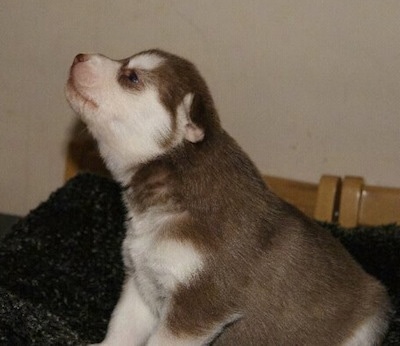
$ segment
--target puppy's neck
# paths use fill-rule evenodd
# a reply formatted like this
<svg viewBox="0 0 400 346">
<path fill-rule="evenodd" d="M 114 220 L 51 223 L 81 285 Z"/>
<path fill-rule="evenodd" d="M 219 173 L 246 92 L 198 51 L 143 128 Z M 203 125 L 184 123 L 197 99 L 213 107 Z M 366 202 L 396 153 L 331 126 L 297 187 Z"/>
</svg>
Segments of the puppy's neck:
<svg viewBox="0 0 400 346">
<path fill-rule="evenodd" d="M 206 138 L 203 142 L 194 144 L 185 142 L 167 154 L 137 167 L 126 189 L 129 203 L 131 207 L 141 212 L 151 207 L 166 208 L 170 211 L 179 212 L 186 210 L 190 211 L 192 215 L 209 215 L 217 212 L 221 218 L 227 214 L 231 214 L 233 209 L 241 209 L 232 204 L 232 193 L 238 194 L 241 199 L 247 203 L 254 200 L 254 202 L 262 205 L 263 201 L 258 201 L 258 196 L 262 196 L 266 188 L 262 178 L 247 156 L 240 149 L 234 140 L 222 130 L 219 134 Z M 251 184 L 245 183 L 249 181 L 248 176 L 253 176 Z"/>
<path fill-rule="evenodd" d="M 164 208 L 168 205 L 172 205 L 176 208 L 183 203 L 183 194 L 186 194 L 185 198 L 193 193 L 188 191 L 188 186 L 196 189 L 202 185 L 198 184 L 204 174 L 201 173 L 205 170 L 209 170 L 208 166 L 210 162 L 207 158 L 213 150 L 215 140 L 213 136 L 209 136 L 200 143 L 192 143 L 185 141 L 176 147 L 146 162 L 133 165 L 127 171 L 126 177 L 126 182 L 123 186 L 131 206 L 139 211 L 155 206 Z"/>
</svg>

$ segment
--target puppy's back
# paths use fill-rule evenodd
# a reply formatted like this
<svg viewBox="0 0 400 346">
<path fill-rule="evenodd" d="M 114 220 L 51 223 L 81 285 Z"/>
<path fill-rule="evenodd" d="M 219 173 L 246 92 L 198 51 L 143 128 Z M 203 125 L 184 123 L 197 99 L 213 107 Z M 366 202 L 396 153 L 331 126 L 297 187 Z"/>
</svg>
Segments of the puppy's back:
<svg viewBox="0 0 400 346">
<path fill-rule="evenodd" d="M 364 272 L 336 240 L 331 237 L 326 231 L 313 224 L 309 224 L 304 229 L 300 226 L 290 227 L 271 239 L 258 268 L 252 272 L 254 279 L 249 287 L 244 288 L 246 297 L 246 318 L 227 328 L 214 345 L 343 345 L 376 345 L 381 341 L 386 331 L 390 304 L 384 287 L 376 280 Z"/>
<path fill-rule="evenodd" d="M 375 279 L 363 271 L 338 241 L 330 234 L 295 208 L 280 199 L 266 187 L 260 174 L 247 156 L 227 134 L 222 133 L 204 156 L 196 154 L 189 161 L 192 168 L 184 167 L 183 177 L 188 177 L 188 181 L 196 181 L 195 185 L 180 184 L 189 211 L 203 227 L 202 232 L 214 238 L 214 232 L 221 232 L 223 240 L 217 237 L 215 242 L 222 242 L 214 249 L 209 249 L 212 260 L 204 269 L 203 278 L 214 278 L 227 284 L 218 286 L 222 302 L 218 302 L 216 310 L 228 306 L 241 317 L 224 330 L 214 345 L 336 345 L 344 344 L 365 345 L 362 340 L 369 340 L 367 344 L 374 345 L 380 341 L 386 329 L 390 305 L 385 288 Z M 204 206 L 213 207 L 204 211 Z"/>
</svg>

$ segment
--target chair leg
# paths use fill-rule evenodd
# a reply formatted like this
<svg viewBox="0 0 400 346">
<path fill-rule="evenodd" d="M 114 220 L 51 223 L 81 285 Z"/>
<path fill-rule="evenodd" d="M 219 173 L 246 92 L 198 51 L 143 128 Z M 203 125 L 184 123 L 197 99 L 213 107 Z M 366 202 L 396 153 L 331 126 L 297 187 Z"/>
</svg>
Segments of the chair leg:
<svg viewBox="0 0 400 346">
<path fill-rule="evenodd" d="M 78 166 L 76 158 L 73 152 L 73 144 L 69 143 L 67 150 L 65 167 L 64 176 L 64 181 L 66 182 L 77 174 L 79 170 L 79 166 Z"/>
<path fill-rule="evenodd" d="M 354 177 L 348 176 L 344 178 L 342 189 L 341 193 L 339 215 L 339 224 L 344 227 L 354 227 L 358 225 L 358 219 L 360 204 L 362 189 L 364 183 L 363 178 L 359 177 Z"/>
<path fill-rule="evenodd" d="M 316 204 L 314 214 L 314 218 L 319 221 L 332 222 L 336 221 L 336 217 L 338 209 L 341 181 L 340 177 L 327 175 L 323 175 L 320 180 L 318 188 Z"/>
</svg>

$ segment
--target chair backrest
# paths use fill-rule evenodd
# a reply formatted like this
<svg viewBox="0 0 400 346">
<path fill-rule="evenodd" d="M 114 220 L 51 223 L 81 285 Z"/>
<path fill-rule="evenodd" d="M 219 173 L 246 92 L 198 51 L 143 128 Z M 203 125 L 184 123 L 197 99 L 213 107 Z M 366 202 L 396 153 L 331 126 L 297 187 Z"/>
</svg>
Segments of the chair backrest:
<svg viewBox="0 0 400 346">
<path fill-rule="evenodd" d="M 361 225 L 369 226 L 380 225 L 391 223 L 400 223 L 400 188 L 395 188 L 372 186 L 365 185 L 363 178 L 348 176 L 344 178 L 341 192 L 338 223 L 344 227 L 353 227 Z"/>
<path fill-rule="evenodd" d="M 321 221 L 334 221 L 337 215 L 340 187 L 340 178 L 335 176 L 323 175 L 320 180 L 319 184 L 314 184 L 287 179 L 269 176 L 264 176 L 267 184 L 276 194 L 288 202 L 294 205 L 307 215 Z M 69 180 L 79 172 L 88 171 L 103 175 L 109 175 L 109 174 L 98 152 L 96 143 L 92 137 L 85 131 L 81 131 L 79 135 L 69 143 L 67 150 L 65 171 L 64 175 L 65 181 Z"/>
<path fill-rule="evenodd" d="M 289 203 L 295 206 L 307 215 L 320 221 L 325 221 L 330 222 L 335 221 L 337 214 L 341 181 L 341 180 L 338 176 L 323 175 L 318 184 L 309 183 L 293 180 L 269 176 L 264 176 L 267 184 L 273 192 Z"/>
<path fill-rule="evenodd" d="M 98 151 L 96 142 L 92 137 L 85 133 L 84 133 L 72 141 L 68 144 L 66 156 L 66 162 L 64 174 L 64 180 L 66 181 L 73 177 L 80 172 L 93 172 L 102 175 L 110 176 L 110 175 Z"/>
</svg>

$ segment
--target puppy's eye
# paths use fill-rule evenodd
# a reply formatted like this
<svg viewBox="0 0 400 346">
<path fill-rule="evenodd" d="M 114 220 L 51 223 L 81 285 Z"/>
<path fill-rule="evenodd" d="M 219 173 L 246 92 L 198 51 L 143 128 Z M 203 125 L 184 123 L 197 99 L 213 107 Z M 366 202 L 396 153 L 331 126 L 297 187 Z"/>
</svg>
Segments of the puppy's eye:
<svg viewBox="0 0 400 346">
<path fill-rule="evenodd" d="M 127 75 L 128 80 L 133 83 L 138 83 L 139 81 L 138 74 L 137 76 L 136 72 L 133 71 L 128 74 L 130 75 Z"/>
</svg>

